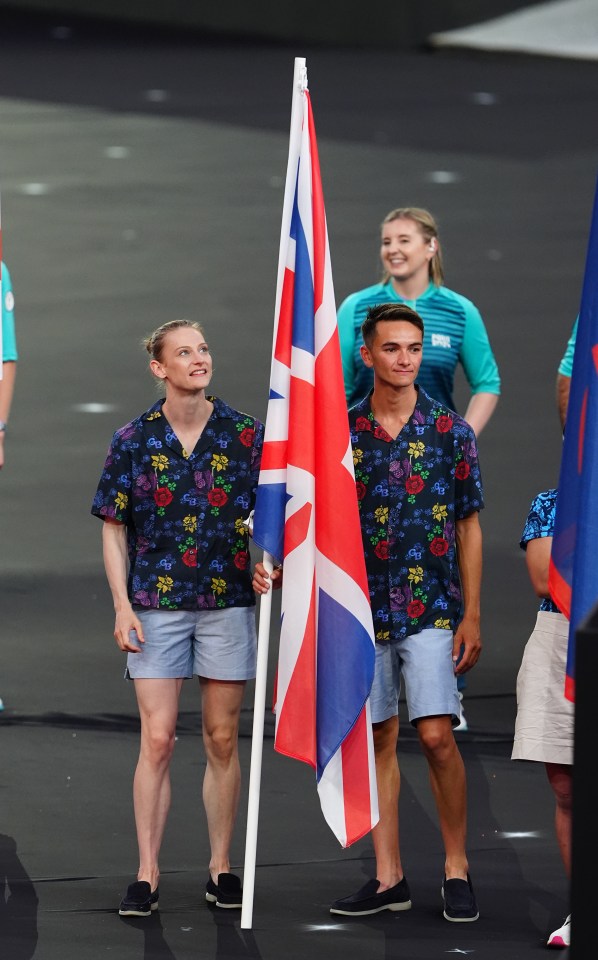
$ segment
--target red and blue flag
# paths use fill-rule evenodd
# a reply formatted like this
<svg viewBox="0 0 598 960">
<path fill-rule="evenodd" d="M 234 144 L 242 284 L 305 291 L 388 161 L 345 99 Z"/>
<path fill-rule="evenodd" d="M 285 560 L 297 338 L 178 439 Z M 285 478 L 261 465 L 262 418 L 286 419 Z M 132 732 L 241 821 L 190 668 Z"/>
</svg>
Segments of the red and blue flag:
<svg viewBox="0 0 598 960">
<path fill-rule="evenodd" d="M 565 688 L 565 696 L 571 701 L 575 701 L 575 632 L 598 601 L 598 564 L 596 560 L 596 545 L 598 541 L 598 231 L 598 188 L 595 199 L 585 270 L 563 446 L 549 574 L 549 586 L 551 597 L 570 622 Z"/>
<path fill-rule="evenodd" d="M 375 643 L 361 535 L 343 379 L 322 186 L 310 97 L 305 77 L 294 94 L 286 191 L 283 212 L 270 386 L 261 469 L 253 525 L 253 541 L 284 566 L 275 710 L 276 714 L 275 750 L 308 763 L 315 769 L 320 802 L 325 819 L 343 846 L 348 846 L 366 834 L 379 820 L 369 700 L 375 661 Z"/>
</svg>

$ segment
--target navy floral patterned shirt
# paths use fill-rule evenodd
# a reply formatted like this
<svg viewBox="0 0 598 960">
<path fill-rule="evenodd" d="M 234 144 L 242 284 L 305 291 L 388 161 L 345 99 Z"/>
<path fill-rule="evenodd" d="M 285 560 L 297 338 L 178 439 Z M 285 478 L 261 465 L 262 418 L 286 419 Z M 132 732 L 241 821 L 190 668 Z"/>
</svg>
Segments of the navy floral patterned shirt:
<svg viewBox="0 0 598 960">
<path fill-rule="evenodd" d="M 538 494 L 532 501 L 531 507 L 525 522 L 524 528 L 520 542 L 520 547 L 525 550 L 529 541 L 545 537 L 553 537 L 554 532 L 557 496 L 557 490 L 553 488 Z M 559 609 L 552 599 L 544 597 L 541 602 L 539 610 L 546 612 L 561 613 Z"/>
<path fill-rule="evenodd" d="M 370 395 L 349 410 L 349 416 L 357 492 L 376 642 L 403 638 L 427 628 L 455 630 L 462 614 L 462 600 L 455 537 L 455 522 L 484 507 L 475 433 L 463 419 L 431 398 L 419 386 L 416 407 L 409 421 L 394 440 L 375 419 L 371 410 Z"/>
<path fill-rule="evenodd" d="M 248 533 L 243 521 L 253 508 L 259 472 L 264 427 L 257 419 L 235 410 L 217 398 L 210 396 L 214 409 L 193 453 L 187 454 L 162 411 L 163 399 L 114 434 L 92 507 L 92 514 L 100 518 L 110 517 L 127 525 L 129 565 L 128 592 L 133 606 L 164 609 L 197 609 L 255 605 L 255 596 L 251 586 Z"/>
</svg>

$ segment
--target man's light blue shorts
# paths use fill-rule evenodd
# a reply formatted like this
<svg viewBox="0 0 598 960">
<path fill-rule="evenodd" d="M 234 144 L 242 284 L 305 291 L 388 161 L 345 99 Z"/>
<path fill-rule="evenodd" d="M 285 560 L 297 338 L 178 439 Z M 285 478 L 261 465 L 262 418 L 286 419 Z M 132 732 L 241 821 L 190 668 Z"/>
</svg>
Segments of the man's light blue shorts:
<svg viewBox="0 0 598 960">
<path fill-rule="evenodd" d="M 381 722 L 398 714 L 398 703 L 401 690 L 401 675 L 405 683 L 405 695 L 409 720 L 414 726 L 420 718 L 439 715 L 452 715 L 453 727 L 459 723 L 460 709 L 454 665 L 452 658 L 453 634 L 450 630 L 427 629 L 402 639 L 376 644 L 375 674 L 370 697 L 372 722 Z"/>
<path fill-rule="evenodd" d="M 257 647 L 254 606 L 221 608 L 213 610 L 188 611 L 134 609 L 143 627 L 145 640 L 139 653 L 128 653 L 126 676 L 132 679 L 153 678 L 165 679 L 176 678 L 190 678 L 194 675 L 211 679 L 235 681 L 255 678 Z M 131 640 L 136 643 L 136 633 L 131 631 Z"/>
</svg>

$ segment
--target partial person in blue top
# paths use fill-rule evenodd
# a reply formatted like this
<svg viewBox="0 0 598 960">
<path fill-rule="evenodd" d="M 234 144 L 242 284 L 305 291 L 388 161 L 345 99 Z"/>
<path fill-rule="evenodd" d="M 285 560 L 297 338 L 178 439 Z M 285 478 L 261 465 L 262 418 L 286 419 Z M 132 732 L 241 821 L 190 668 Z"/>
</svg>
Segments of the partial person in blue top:
<svg viewBox="0 0 598 960">
<path fill-rule="evenodd" d="M 572 372 L 579 316 L 575 320 L 570 338 L 567 343 L 566 349 L 558 368 L 556 385 L 557 405 L 562 428 L 564 429 L 568 405 Z"/>
<path fill-rule="evenodd" d="M 13 397 L 18 357 L 15 334 L 14 311 L 14 299 L 10 275 L 5 263 L 1 261 L 0 272 L 2 299 L 2 377 L 0 381 L 0 469 L 5 464 L 5 439 Z"/>
<path fill-rule="evenodd" d="M 444 286 L 444 276 L 441 247 L 436 222 L 427 209 L 406 207 L 389 211 L 381 226 L 381 258 L 383 273 L 381 282 L 351 294 L 343 301 L 338 311 L 338 324 L 347 401 L 349 408 L 362 399 L 373 386 L 372 371 L 363 364 L 360 354 L 362 343 L 361 326 L 370 307 L 387 302 L 404 303 L 418 312 L 425 324 L 423 360 L 417 380 L 426 392 L 452 410 L 456 410 L 453 394 L 456 367 L 461 364 L 471 391 L 471 397 L 463 416 L 478 436 L 492 415 L 500 394 L 500 378 L 498 368 L 480 312 L 470 300 Z"/>
<path fill-rule="evenodd" d="M 15 337 L 14 314 L 14 299 L 10 275 L 4 262 L 0 262 L 2 333 L 1 349 L 2 355 L 2 377 L 0 381 L 0 469 L 4 466 L 5 458 L 5 438 L 13 397 L 18 356 Z M 4 703 L 0 697 L 0 711 L 4 709 Z"/>
<path fill-rule="evenodd" d="M 548 584 L 548 574 L 555 520 L 557 489 L 550 489 L 539 494 L 533 499 L 519 544 L 526 552 L 526 563 L 532 585 L 541 602 L 533 631 L 526 644 L 517 680 L 517 710 L 512 759 L 543 762 L 555 799 L 555 834 L 567 877 L 571 877 L 571 845 L 574 744 L 574 706 L 564 695 L 569 629 L 569 622 L 550 598 Z M 564 949 L 570 945 L 571 917 L 569 913 L 563 924 L 548 935 L 547 946 Z"/>
</svg>

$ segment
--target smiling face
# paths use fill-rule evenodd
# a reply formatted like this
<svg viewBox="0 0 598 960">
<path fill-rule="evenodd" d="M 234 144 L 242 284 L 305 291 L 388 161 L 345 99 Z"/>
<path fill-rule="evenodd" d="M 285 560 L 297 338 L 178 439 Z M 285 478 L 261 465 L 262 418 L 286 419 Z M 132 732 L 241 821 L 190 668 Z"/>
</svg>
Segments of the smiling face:
<svg viewBox="0 0 598 960">
<path fill-rule="evenodd" d="M 194 393 L 207 387 L 212 377 L 212 359 L 203 334 L 192 326 L 181 326 L 170 331 L 165 335 L 161 345 L 160 359 L 151 359 L 150 367 L 155 376 L 164 381 L 168 389 Z"/>
<path fill-rule="evenodd" d="M 422 360 L 422 332 L 415 324 L 404 320 L 379 320 L 376 325 L 375 333 L 368 346 L 361 346 L 361 354 L 364 364 L 374 370 L 376 385 L 384 384 L 395 388 L 411 387 L 417 376 Z"/>
<path fill-rule="evenodd" d="M 419 226 L 414 220 L 405 217 L 401 217 L 382 224 L 380 253 L 383 269 L 390 278 L 399 284 L 403 282 L 419 282 L 426 287 L 430 276 L 430 262 L 433 258 L 437 248 L 437 242 L 435 238 L 426 239 Z"/>
</svg>

